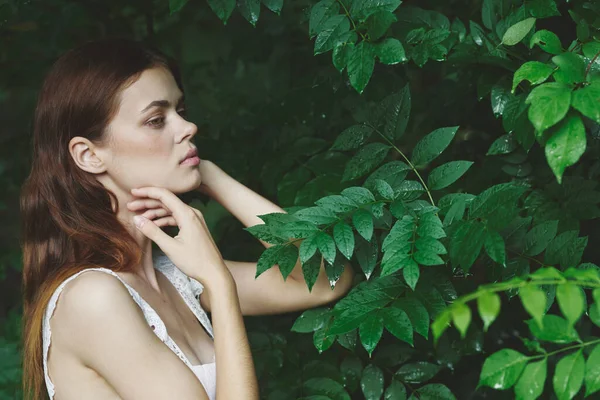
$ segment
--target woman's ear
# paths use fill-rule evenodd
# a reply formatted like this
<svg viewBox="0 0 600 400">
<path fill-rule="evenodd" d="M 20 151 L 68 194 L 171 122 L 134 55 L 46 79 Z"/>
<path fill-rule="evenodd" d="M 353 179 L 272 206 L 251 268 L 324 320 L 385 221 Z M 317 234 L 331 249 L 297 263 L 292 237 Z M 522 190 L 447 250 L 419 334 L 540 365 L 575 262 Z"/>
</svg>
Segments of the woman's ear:
<svg viewBox="0 0 600 400">
<path fill-rule="evenodd" d="M 71 139 L 69 143 L 69 150 L 72 157 L 77 166 L 83 170 L 95 174 L 106 172 L 106 167 L 104 163 L 97 153 L 97 149 L 88 139 L 77 136 Z"/>
</svg>

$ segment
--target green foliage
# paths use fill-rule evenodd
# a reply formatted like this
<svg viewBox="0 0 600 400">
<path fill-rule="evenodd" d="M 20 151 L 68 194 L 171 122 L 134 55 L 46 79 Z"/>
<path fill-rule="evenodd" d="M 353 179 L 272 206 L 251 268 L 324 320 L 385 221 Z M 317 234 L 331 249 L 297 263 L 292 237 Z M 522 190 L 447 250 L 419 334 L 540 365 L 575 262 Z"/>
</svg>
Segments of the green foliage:
<svg viewBox="0 0 600 400">
<path fill-rule="evenodd" d="M 298 0 L 209 0 L 202 2 L 175 0 L 150 5 L 112 4 L 111 12 L 101 16 L 91 5 L 49 1 L 78 24 L 64 24 L 58 15 L 51 20 L 37 4 L 10 2 L 0 6 L 8 39 L 0 55 L 11 62 L 0 87 L 0 101 L 17 116 L 9 131 L 6 149 L 26 149 L 28 134 L 22 121 L 29 116 L 40 75 L 21 49 L 33 47 L 47 65 L 76 37 L 95 36 L 93 29 L 120 33 L 125 25 L 132 36 L 153 40 L 182 62 L 192 119 L 203 133 L 198 148 L 228 172 L 283 207 L 286 212 L 258 215 L 264 223 L 240 229 L 229 215 L 211 201 L 200 205 L 225 257 L 257 260 L 256 278 L 276 265 L 285 281 L 299 260 L 309 293 L 323 268 L 333 289 L 348 264 L 357 273 L 351 290 L 333 303 L 271 319 L 249 319 L 247 326 L 263 399 L 444 399 L 513 396 L 519 399 L 551 398 L 566 399 L 594 395 L 600 390 L 600 351 L 595 333 L 600 325 L 600 277 L 595 263 L 598 237 L 600 157 L 600 6 L 587 0 L 483 0 L 479 2 L 403 3 L 399 0 Z M 18 398 L 20 374 L 18 312 L 0 322 L 0 398 Z M 3 210 L 13 203 L 28 163 L 22 150 L 5 152 L 12 168 L 0 162 L 0 177 L 7 194 L 0 201 Z M 0 287 L 18 287 L 11 276 L 21 263 L 15 241 L 0 252 Z M 35 45 L 30 32 L 54 38 L 52 45 Z M 251 237 L 271 244 L 262 248 Z M 9 307 L 19 307 L 15 293 Z M 16 232 L 16 221 L 5 230 Z"/>
</svg>

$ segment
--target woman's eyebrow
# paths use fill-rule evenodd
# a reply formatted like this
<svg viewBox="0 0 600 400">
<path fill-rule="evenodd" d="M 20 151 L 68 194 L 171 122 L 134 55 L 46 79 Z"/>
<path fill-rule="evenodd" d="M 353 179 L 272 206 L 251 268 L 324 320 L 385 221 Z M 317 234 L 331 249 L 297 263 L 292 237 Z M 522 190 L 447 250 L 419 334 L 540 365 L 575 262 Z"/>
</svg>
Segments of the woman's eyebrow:
<svg viewBox="0 0 600 400">
<path fill-rule="evenodd" d="M 167 107 L 169 107 L 171 103 L 167 100 L 154 100 L 145 107 L 140 113 L 143 113 L 149 109 L 153 107 L 169 108 Z M 181 105 L 184 101 L 185 99 L 185 95 L 181 95 L 177 102 L 177 105 Z"/>
</svg>

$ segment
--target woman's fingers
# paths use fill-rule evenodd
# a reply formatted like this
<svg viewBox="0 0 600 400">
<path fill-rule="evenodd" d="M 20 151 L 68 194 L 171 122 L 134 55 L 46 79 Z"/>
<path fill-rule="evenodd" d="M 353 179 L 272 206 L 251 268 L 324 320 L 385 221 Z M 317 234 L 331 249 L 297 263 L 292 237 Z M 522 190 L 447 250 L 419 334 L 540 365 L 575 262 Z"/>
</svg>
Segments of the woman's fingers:
<svg viewBox="0 0 600 400">
<path fill-rule="evenodd" d="M 149 219 L 155 219 L 153 218 L 168 216 L 172 214 L 170 211 L 163 208 L 158 208 L 160 209 L 156 209 L 148 210 L 141 214 L 145 217 Z"/>
<path fill-rule="evenodd" d="M 144 209 L 163 208 L 167 207 L 159 201 L 154 199 L 137 199 L 127 203 L 127 208 L 132 211 Z"/>
<path fill-rule="evenodd" d="M 192 221 L 189 220 L 190 211 L 190 207 L 181 201 L 176 195 L 164 188 L 158 187 L 144 187 L 140 188 L 134 188 L 130 191 L 136 196 L 143 196 L 158 200 L 170 210 L 177 224 L 181 229 Z"/>
<path fill-rule="evenodd" d="M 177 226 L 177 224 L 174 217 L 170 216 L 166 217 L 164 217 L 153 221 L 156 225 L 160 227 L 169 226 Z"/>
</svg>

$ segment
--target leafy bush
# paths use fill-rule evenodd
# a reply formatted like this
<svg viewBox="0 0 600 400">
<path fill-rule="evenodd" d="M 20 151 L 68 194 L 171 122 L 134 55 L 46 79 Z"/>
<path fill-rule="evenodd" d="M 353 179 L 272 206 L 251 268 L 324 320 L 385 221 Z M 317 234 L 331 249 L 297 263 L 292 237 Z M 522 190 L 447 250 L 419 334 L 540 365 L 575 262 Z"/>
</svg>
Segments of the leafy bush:
<svg viewBox="0 0 600 400">
<path fill-rule="evenodd" d="M 285 278 L 300 257 L 308 289 L 315 283 L 322 258 L 332 287 L 340 276 L 345 258 L 359 271 L 352 291 L 337 303 L 294 315 L 249 319 L 248 327 L 264 399 L 377 399 L 550 398 L 567 399 L 596 395 L 599 389 L 600 274 L 594 262 L 599 250 L 587 244 L 598 237 L 594 221 L 600 214 L 598 139 L 600 131 L 600 5 L 592 1 L 518 0 L 449 1 L 351 0 L 293 1 L 273 0 L 209 0 L 205 3 L 173 0 L 153 5 L 154 24 L 134 19 L 135 6 L 118 5 L 121 18 L 129 19 L 131 33 L 142 38 L 150 31 L 158 44 L 180 58 L 192 93 L 192 119 L 206 125 L 202 146 L 229 173 L 286 207 L 287 214 L 260 215 L 265 224 L 244 229 L 257 238 L 275 245 L 264 251 L 232 229 L 240 226 L 228 217 L 211 216 L 216 238 L 229 234 L 223 256 L 246 254 L 259 258 L 257 275 L 277 264 Z M 0 393 L 10 391 L 16 375 L 0 375 Z M 16 22 L 19 8 L 15 4 L 12 31 L 24 26 Z M 16 54 L 16 45 L 4 54 Z"/>
</svg>

